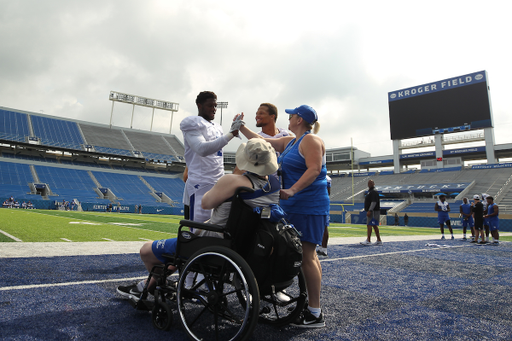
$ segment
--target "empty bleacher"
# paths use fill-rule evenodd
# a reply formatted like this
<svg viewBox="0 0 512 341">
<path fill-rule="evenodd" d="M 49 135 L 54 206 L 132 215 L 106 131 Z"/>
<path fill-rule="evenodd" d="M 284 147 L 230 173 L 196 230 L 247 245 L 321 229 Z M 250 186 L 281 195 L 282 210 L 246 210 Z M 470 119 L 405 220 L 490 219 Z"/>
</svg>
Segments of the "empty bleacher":
<svg viewBox="0 0 512 341">
<path fill-rule="evenodd" d="M 0 193 L 0 198 L 4 198 L 2 201 L 11 196 L 18 198 L 24 198 L 27 194 L 31 192 L 29 184 L 34 182 L 30 167 L 28 164 L 23 164 L 8 162 L 0 162 L 0 184 L 1 188 Z"/>
<path fill-rule="evenodd" d="M 99 171 L 92 171 L 93 174 L 103 188 L 109 188 L 123 204 L 129 203 L 132 204 L 157 204 L 157 200 L 150 194 L 151 190 L 139 179 L 137 175 L 101 172 Z"/>
<path fill-rule="evenodd" d="M 106 199 L 100 199 L 94 190 L 96 186 L 86 170 L 73 169 L 35 165 L 35 169 L 38 175 L 40 182 L 48 184 L 54 196 L 52 199 L 70 201 L 76 198 L 81 202 L 110 202 Z"/>
<path fill-rule="evenodd" d="M 125 133 L 135 150 L 141 151 L 146 159 L 154 159 L 170 161 L 177 161 L 176 157 L 171 154 L 175 153 L 172 149 L 169 143 L 160 135 L 142 132 L 125 130 Z"/>
<path fill-rule="evenodd" d="M 169 136 L 164 136 L 164 138 L 171 146 L 176 153 L 177 156 L 182 160 L 183 160 L 184 152 L 184 147 L 176 138 L 172 138 Z"/>
<path fill-rule="evenodd" d="M 0 139 L 21 142 L 26 142 L 26 137 L 30 136 L 30 133 L 27 114 L 7 110 L 3 109 L 0 109 Z"/>
<path fill-rule="evenodd" d="M 105 126 L 80 123 L 79 125 L 82 132 L 88 145 L 92 145 L 97 152 L 111 154 L 126 156 L 133 156 L 131 152 L 133 148 L 121 129 L 110 129 L 109 127 Z"/>
<path fill-rule="evenodd" d="M 60 119 L 56 119 L 42 116 L 31 115 L 32 128 L 35 136 L 38 137 L 43 145 L 65 148 L 81 150 L 84 143 L 82 136 L 78 127 L 77 123 Z"/>
<path fill-rule="evenodd" d="M 182 202 L 184 187 L 184 182 L 179 178 L 169 178 L 153 177 L 144 175 L 143 177 L 145 181 L 147 181 L 150 186 L 153 187 L 156 192 L 161 192 L 166 194 L 170 198 L 174 201 Z"/>
<path fill-rule="evenodd" d="M 354 177 L 354 193 L 359 193 L 366 189 L 368 179 L 372 178 L 375 182 L 377 186 L 396 186 L 430 184 L 459 183 L 474 183 L 465 196 L 471 198 L 473 194 L 479 194 L 486 193 L 495 197 L 498 192 L 501 192 L 496 203 L 502 204 L 503 211 L 512 211 L 512 179 L 512 168 L 482 169 L 466 169 L 454 168 L 441 171 L 430 171 L 393 174 L 386 172 L 382 175 L 377 175 L 362 177 Z M 352 178 L 349 176 L 332 176 L 331 200 L 336 201 L 347 202 L 352 194 Z M 432 213 L 434 204 L 437 199 L 431 198 L 426 198 L 420 199 L 416 198 L 410 205 L 400 210 L 400 212 Z M 449 198 L 450 203 L 458 213 L 458 207 L 461 203 L 460 199 L 454 202 L 454 198 Z M 361 202 L 365 196 L 362 193 L 356 196 L 356 202 Z"/>
</svg>

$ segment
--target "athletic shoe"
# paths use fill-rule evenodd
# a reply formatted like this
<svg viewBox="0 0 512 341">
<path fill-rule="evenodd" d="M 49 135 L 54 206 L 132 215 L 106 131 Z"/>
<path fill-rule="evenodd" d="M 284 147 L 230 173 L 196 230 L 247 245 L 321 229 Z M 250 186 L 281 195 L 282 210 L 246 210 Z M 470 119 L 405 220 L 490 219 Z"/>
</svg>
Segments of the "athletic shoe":
<svg viewBox="0 0 512 341">
<path fill-rule="evenodd" d="M 383 244 L 383 242 L 381 241 L 376 241 L 376 242 L 371 245 L 379 246 L 382 246 Z"/>
<path fill-rule="evenodd" d="M 470 243 L 479 243 L 475 240 L 471 240 L 473 241 L 470 241 Z"/>
<path fill-rule="evenodd" d="M 463 237 L 462 240 L 465 241 L 468 239 L 465 237 Z"/>
<path fill-rule="evenodd" d="M 499 241 L 493 241 L 491 244 L 491 245 L 498 246 L 499 245 Z"/>
<path fill-rule="evenodd" d="M 477 243 L 483 245 L 487 243 L 486 241 L 481 241 Z"/>
<path fill-rule="evenodd" d="M 451 239 L 452 240 L 454 240 L 454 236 L 452 234 Z"/>
<path fill-rule="evenodd" d="M 443 236 L 442 235 L 441 240 L 445 240 L 445 236 Z"/>
<path fill-rule="evenodd" d="M 118 286 L 117 291 L 119 294 L 127 298 L 132 298 L 136 301 L 138 301 L 139 300 L 142 293 L 138 291 L 137 287 L 138 283 L 134 283 L 134 284 L 126 286 Z"/>
<path fill-rule="evenodd" d="M 282 291 L 280 291 L 275 294 L 276 301 L 278 301 L 280 303 L 286 303 L 290 301 L 291 299 L 286 293 L 284 290 Z"/>
<path fill-rule="evenodd" d="M 294 325 L 300 328 L 320 328 L 325 327 L 325 321 L 322 312 L 318 318 L 313 315 L 309 310 L 307 307 L 300 315 L 299 318 L 294 321 L 293 324 Z"/>
<path fill-rule="evenodd" d="M 369 246 L 367 245 L 372 245 L 372 243 L 367 240 L 364 241 L 359 243 L 362 245 Z"/>
<path fill-rule="evenodd" d="M 322 248 L 318 248 L 316 252 L 317 252 L 317 255 L 322 256 L 328 257 L 327 256 L 327 249 L 325 248 L 326 249 Z"/>
</svg>

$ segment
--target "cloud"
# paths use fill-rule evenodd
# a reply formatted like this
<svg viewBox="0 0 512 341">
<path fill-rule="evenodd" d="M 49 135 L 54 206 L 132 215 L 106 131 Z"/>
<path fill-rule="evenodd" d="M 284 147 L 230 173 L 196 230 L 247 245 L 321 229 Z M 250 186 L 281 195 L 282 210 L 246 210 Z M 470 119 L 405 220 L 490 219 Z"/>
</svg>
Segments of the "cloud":
<svg viewBox="0 0 512 341">
<path fill-rule="evenodd" d="M 330 1 L 262 1 L 255 3 L 236 1 L 92 1 L 81 2 L 53 0 L 45 1 L 0 1 L 0 61 L 0 105 L 58 116 L 109 124 L 112 103 L 107 98 L 111 90 L 180 103 L 180 111 L 174 115 L 173 132 L 181 139 L 178 124 L 184 117 L 196 114 L 195 97 L 201 90 L 213 90 L 230 105 L 223 112 L 223 125 L 226 130 L 233 115 L 243 110 L 247 115 L 246 121 L 255 130 L 253 115 L 261 102 L 273 102 L 280 110 L 279 126 L 288 126 L 283 110 L 306 103 L 318 109 L 322 126 L 320 134 L 330 148 L 349 146 L 351 136 L 355 146 L 374 155 L 391 154 L 387 97 L 389 91 L 484 69 L 489 70 L 491 85 L 496 89 L 492 95 L 496 122 L 504 122 L 508 116 L 506 89 L 512 66 L 508 62 L 504 34 L 512 29 L 505 12 L 494 5 L 469 2 L 451 3 L 433 1 L 428 4 L 405 1 L 334 2 Z M 113 124 L 130 127 L 132 106 L 115 103 Z M 151 109 L 135 107 L 133 128 L 150 129 Z M 168 133 L 170 124 L 170 113 L 156 110 L 153 130 Z M 233 142 L 225 149 L 235 151 L 237 142 Z M 499 125 L 496 141 L 502 141 Z"/>
</svg>

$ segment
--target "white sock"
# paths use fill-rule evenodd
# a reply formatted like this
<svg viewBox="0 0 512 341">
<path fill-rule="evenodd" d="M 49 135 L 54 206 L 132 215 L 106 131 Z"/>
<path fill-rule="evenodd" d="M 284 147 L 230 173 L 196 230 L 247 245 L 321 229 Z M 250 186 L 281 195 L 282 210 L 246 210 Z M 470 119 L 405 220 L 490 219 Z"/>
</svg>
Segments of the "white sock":
<svg viewBox="0 0 512 341">
<path fill-rule="evenodd" d="M 146 281 L 147 280 L 143 280 L 137 284 L 137 290 L 140 292 L 142 292 L 144 288 Z"/>
<path fill-rule="evenodd" d="M 321 308 L 313 308 L 309 306 L 308 305 L 308 309 L 312 314 L 314 316 L 317 318 L 320 316 L 321 312 Z"/>
</svg>

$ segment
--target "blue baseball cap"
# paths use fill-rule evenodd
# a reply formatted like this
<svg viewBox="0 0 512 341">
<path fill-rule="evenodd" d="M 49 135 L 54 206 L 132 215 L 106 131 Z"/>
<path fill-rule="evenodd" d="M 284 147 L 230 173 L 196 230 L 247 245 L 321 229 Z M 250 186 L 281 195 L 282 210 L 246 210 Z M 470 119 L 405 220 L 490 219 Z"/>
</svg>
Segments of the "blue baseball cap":
<svg viewBox="0 0 512 341">
<path fill-rule="evenodd" d="M 285 109 L 285 112 L 291 115 L 296 114 L 301 117 L 307 122 L 312 125 L 313 124 L 318 120 L 318 117 L 316 111 L 311 107 L 307 105 L 302 105 L 293 109 Z"/>
</svg>

